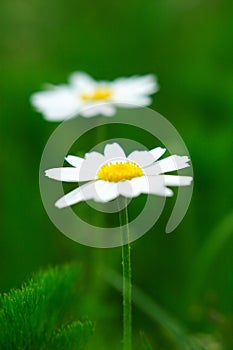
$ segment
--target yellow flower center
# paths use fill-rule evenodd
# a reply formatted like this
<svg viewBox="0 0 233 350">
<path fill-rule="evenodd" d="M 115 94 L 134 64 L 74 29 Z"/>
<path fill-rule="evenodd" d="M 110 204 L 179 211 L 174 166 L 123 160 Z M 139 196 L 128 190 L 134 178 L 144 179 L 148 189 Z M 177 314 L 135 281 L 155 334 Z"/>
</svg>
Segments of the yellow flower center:
<svg viewBox="0 0 233 350">
<path fill-rule="evenodd" d="M 130 162 L 126 161 L 128 162 L 119 162 L 113 163 L 111 162 L 106 164 L 102 166 L 98 172 L 97 177 L 98 175 L 98 179 L 107 181 L 112 182 L 118 182 L 124 180 L 130 180 L 133 178 L 143 176 L 144 174 L 142 170 L 136 163 Z"/>
<path fill-rule="evenodd" d="M 109 99 L 112 95 L 112 94 L 111 90 L 107 88 L 99 87 L 100 88 L 96 88 L 94 92 L 90 94 L 85 93 L 81 94 L 81 97 L 83 100 L 88 102 L 93 101 L 105 100 Z"/>
</svg>

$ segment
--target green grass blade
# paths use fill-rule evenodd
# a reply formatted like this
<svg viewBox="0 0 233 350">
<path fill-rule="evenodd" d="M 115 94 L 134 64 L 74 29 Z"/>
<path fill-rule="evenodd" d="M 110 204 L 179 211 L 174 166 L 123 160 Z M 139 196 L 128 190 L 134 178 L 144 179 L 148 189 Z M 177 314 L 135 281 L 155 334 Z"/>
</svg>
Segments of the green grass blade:
<svg viewBox="0 0 233 350">
<path fill-rule="evenodd" d="M 195 261 L 193 269 L 191 273 L 190 288 L 190 295 L 194 297 L 198 296 L 200 292 L 207 275 L 212 265 L 215 261 L 218 255 L 233 233 L 233 212 L 229 213 L 212 232 L 200 251 Z"/>
<path fill-rule="evenodd" d="M 79 350 L 83 349 L 89 337 L 93 332 L 93 324 L 89 321 L 81 322 L 77 321 L 77 314 L 80 297 L 78 286 L 81 278 L 80 271 L 80 267 L 76 263 L 59 267 L 51 268 L 33 275 L 32 278 L 19 289 L 14 289 L 0 296 L 0 349 L 16 350 L 27 350 L 36 349 L 40 350 L 57 349 L 59 344 L 61 349 L 72 350 Z"/>
<path fill-rule="evenodd" d="M 143 350 L 154 350 L 152 346 L 149 341 L 144 332 L 140 332 L 140 334 L 143 346 Z"/>
<path fill-rule="evenodd" d="M 180 349 L 187 350 L 206 350 L 205 348 L 196 343 L 196 341 L 188 335 L 187 331 L 163 309 L 159 305 L 155 303 L 153 299 L 148 296 L 138 288 L 134 284 L 133 289 L 133 303 L 139 308 L 148 316 L 154 321 L 162 326 L 170 335 L 179 347 Z M 121 292 L 122 290 L 122 277 L 114 271 L 107 271 L 104 276 L 108 283 L 116 289 Z"/>
</svg>

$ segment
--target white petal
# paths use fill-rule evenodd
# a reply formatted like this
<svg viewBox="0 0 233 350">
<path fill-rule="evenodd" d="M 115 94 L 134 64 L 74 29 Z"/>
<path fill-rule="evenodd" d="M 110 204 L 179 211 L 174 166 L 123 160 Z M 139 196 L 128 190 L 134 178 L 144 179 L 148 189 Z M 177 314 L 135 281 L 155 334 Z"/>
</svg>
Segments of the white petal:
<svg viewBox="0 0 233 350">
<path fill-rule="evenodd" d="M 56 207 L 61 208 L 67 207 L 82 201 L 87 200 L 92 198 L 92 188 L 93 182 L 91 182 L 81 186 L 70 192 L 58 200 L 55 204 Z"/>
<path fill-rule="evenodd" d="M 56 168 L 50 169 L 45 171 L 45 175 L 50 178 L 53 179 L 61 181 L 70 182 L 78 182 L 79 180 L 79 170 L 75 168 L 71 168 L 67 167 L 68 168 L 63 167 L 65 168 Z"/>
<path fill-rule="evenodd" d="M 192 177 L 188 176 L 170 175 L 161 175 L 164 181 L 164 184 L 167 186 L 186 186 L 190 185 L 193 179 Z"/>
<path fill-rule="evenodd" d="M 136 163 L 142 167 L 145 167 L 153 163 L 160 157 L 161 157 L 166 150 L 166 149 L 159 147 L 156 148 L 150 151 L 134 151 L 127 157 L 128 159 L 129 160 Z"/>
<path fill-rule="evenodd" d="M 80 92 L 84 93 L 93 92 L 94 87 L 96 84 L 95 80 L 85 72 L 74 72 L 70 75 L 69 80 L 70 84 L 77 90 Z"/>
<path fill-rule="evenodd" d="M 166 148 L 158 147 L 155 148 L 149 151 L 151 155 L 152 154 L 154 158 L 154 161 L 156 161 L 166 152 Z"/>
<path fill-rule="evenodd" d="M 190 166 L 190 164 L 188 164 L 189 160 L 190 159 L 186 156 L 182 156 L 172 155 L 157 162 L 147 168 L 143 169 L 144 173 L 147 175 L 159 175 L 159 174 L 168 172 L 185 168 Z"/>
<path fill-rule="evenodd" d="M 130 96 L 125 95 L 121 96 L 114 96 L 112 99 L 112 100 L 116 105 L 120 105 L 120 107 L 128 108 L 143 107 L 148 106 L 152 103 L 152 99 L 150 98 L 151 97 L 134 95 Z"/>
<path fill-rule="evenodd" d="M 164 187 L 157 187 L 153 189 L 153 185 L 152 188 L 149 193 L 155 195 L 165 197 L 169 197 L 173 196 L 173 191 L 171 189 Z"/>
<path fill-rule="evenodd" d="M 119 194 L 125 197 L 130 198 L 135 197 L 141 194 L 142 193 L 148 193 L 148 181 L 146 177 L 144 176 L 140 176 L 142 177 L 135 178 L 131 180 L 122 181 L 118 183 L 118 190 Z"/>
<path fill-rule="evenodd" d="M 93 151 L 94 152 L 92 152 L 85 154 L 85 160 L 82 167 L 81 166 L 81 171 L 84 177 L 87 172 L 91 178 L 92 176 L 92 179 L 95 179 L 98 171 L 99 169 L 106 161 L 105 157 L 101 153 Z"/>
<path fill-rule="evenodd" d="M 102 115 L 110 117 L 114 115 L 116 113 L 116 109 L 112 104 L 108 104 L 101 102 L 98 102 L 94 103 L 90 103 L 85 105 L 82 109 L 80 113 L 83 117 L 93 117 L 97 115 Z"/>
<path fill-rule="evenodd" d="M 122 149 L 120 145 L 116 143 L 111 143 L 113 144 L 107 144 L 104 149 L 104 155 L 108 160 L 113 159 L 113 160 L 117 158 L 125 159 L 126 157 L 124 150 Z"/>
<path fill-rule="evenodd" d="M 84 160 L 83 158 L 71 155 L 67 155 L 69 156 L 65 157 L 65 160 L 71 165 L 78 168 L 80 167 Z"/>
<path fill-rule="evenodd" d="M 127 78 L 120 78 L 116 80 L 113 82 L 113 86 L 115 90 L 115 95 L 118 97 L 125 95 L 138 95 L 136 96 L 145 95 L 143 96 L 148 95 L 154 93 L 158 90 L 158 86 L 156 77 L 152 75 L 147 75 L 143 76 L 135 76 Z"/>
<path fill-rule="evenodd" d="M 95 179 L 95 174 L 97 173 L 92 171 L 88 168 L 83 165 L 78 168 L 62 167 L 64 168 L 55 168 L 47 170 L 46 169 L 45 175 L 50 178 L 60 181 L 69 182 L 90 181 Z"/>
<path fill-rule="evenodd" d="M 158 85 L 156 79 L 153 75 L 148 75 L 144 76 L 135 76 L 128 78 L 121 78 L 116 80 L 112 83 L 113 95 L 112 99 L 115 103 L 119 103 L 125 107 L 130 108 L 137 106 L 146 106 L 150 105 L 152 101 L 149 95 L 156 92 L 158 89 Z"/>
<path fill-rule="evenodd" d="M 87 162 L 91 165 L 93 165 L 93 167 L 97 167 L 97 168 L 105 162 L 105 158 L 104 155 L 98 152 L 94 151 L 87 153 L 85 155 L 86 164 Z"/>
<path fill-rule="evenodd" d="M 152 154 L 151 155 L 149 151 L 133 151 L 127 158 L 127 160 L 137 163 L 140 167 L 143 167 L 148 165 L 154 162 L 154 158 Z"/>
<path fill-rule="evenodd" d="M 150 177 L 143 176 L 127 181 L 122 181 L 118 183 L 118 188 L 119 194 L 128 198 L 136 197 L 137 196 L 143 193 L 146 194 L 152 194 L 160 196 L 172 196 L 173 194 L 172 190 L 169 189 L 164 186 L 164 180 L 160 177 Z"/>
<path fill-rule="evenodd" d="M 58 121 L 64 120 L 73 116 L 77 114 L 80 108 L 80 103 L 78 99 L 74 93 L 68 87 L 64 86 L 54 87 L 53 90 L 40 92 L 36 93 L 31 96 L 31 102 L 34 107 L 40 112 L 44 114 L 45 118 L 49 120 Z"/>
<path fill-rule="evenodd" d="M 100 109 L 100 110 L 99 114 L 109 117 L 113 116 L 114 114 L 115 116 L 116 110 L 116 109 L 114 105 L 110 104 L 107 104 L 103 105 Z"/>
<path fill-rule="evenodd" d="M 147 182 L 147 187 L 144 189 L 143 193 L 151 194 L 161 196 L 172 196 L 173 194 L 172 190 L 168 188 L 165 187 L 165 182 L 163 176 L 152 176 L 150 177 L 145 177 Z"/>
<path fill-rule="evenodd" d="M 81 168 L 80 169 L 80 173 L 82 174 L 82 178 L 85 178 L 87 173 L 90 179 L 95 179 L 99 169 L 103 165 L 108 161 L 116 159 L 127 159 L 123 150 L 117 143 L 112 143 L 114 144 L 109 144 L 105 146 L 104 155 L 98 152 L 91 152 L 86 154 L 85 156 L 85 160 L 82 164 Z"/>
<path fill-rule="evenodd" d="M 92 199 L 98 202 L 107 202 L 112 200 L 118 197 L 119 195 L 118 189 L 117 187 L 117 183 L 113 182 L 109 182 L 101 180 L 99 180 L 95 182 L 95 183 L 93 191 L 93 195 Z"/>
<path fill-rule="evenodd" d="M 89 183 L 79 187 L 61 198 L 55 204 L 58 208 L 62 208 L 65 207 L 70 206 L 79 202 L 88 200 L 92 199 L 98 202 L 107 202 L 111 200 L 116 198 L 119 195 L 117 189 L 116 183 L 113 183 L 107 182 L 100 180 L 101 181 L 91 182 Z"/>
</svg>

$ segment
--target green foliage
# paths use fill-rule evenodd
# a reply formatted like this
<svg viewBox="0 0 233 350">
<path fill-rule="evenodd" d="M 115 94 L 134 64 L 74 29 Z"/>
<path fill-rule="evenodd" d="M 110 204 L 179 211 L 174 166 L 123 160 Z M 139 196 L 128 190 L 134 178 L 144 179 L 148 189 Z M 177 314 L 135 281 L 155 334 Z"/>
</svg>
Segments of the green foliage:
<svg viewBox="0 0 233 350">
<path fill-rule="evenodd" d="M 54 350 L 68 349 L 72 350 L 83 349 L 89 337 L 93 332 L 93 324 L 90 322 L 86 321 L 84 324 L 79 321 L 76 322 L 73 322 L 72 324 L 65 326 L 63 326 L 57 331 L 52 339 L 52 344 L 51 348 Z"/>
<path fill-rule="evenodd" d="M 78 310 L 77 306 L 79 297 L 80 298 L 77 287 L 77 282 L 80 281 L 80 267 L 75 264 L 54 268 L 50 268 L 46 271 L 35 274 L 21 289 L 13 290 L 1 296 L 0 323 L 0 349 L 36 350 L 61 349 L 74 350 L 83 349 L 89 337 L 93 332 L 93 324 L 89 321 L 76 321 Z"/>
<path fill-rule="evenodd" d="M 223 248 L 230 240 L 233 234 L 233 211 L 229 212 L 212 231 L 209 236 L 199 253 L 196 259 L 195 263 L 193 267 L 192 278 L 190 282 L 190 293 L 193 293 L 195 296 L 199 294 L 202 286 L 207 276 L 209 271 L 220 252 Z"/>
<path fill-rule="evenodd" d="M 144 332 L 142 332 L 140 333 L 143 347 L 143 350 L 153 350 L 152 346 L 149 341 L 147 337 Z"/>
<path fill-rule="evenodd" d="M 170 336 L 179 349 L 186 350 L 206 350 L 203 346 L 197 344 L 194 338 L 190 337 L 186 329 L 175 319 L 170 315 L 152 299 L 134 285 L 133 288 L 133 296 L 132 298 L 135 305 L 140 309 L 149 317 L 154 321 L 160 325 Z M 113 271 L 107 271 L 104 276 L 107 281 L 115 288 L 121 292 L 122 286 L 122 281 L 121 276 Z M 147 341 L 143 343 L 147 350 L 151 350 L 151 346 Z"/>
</svg>

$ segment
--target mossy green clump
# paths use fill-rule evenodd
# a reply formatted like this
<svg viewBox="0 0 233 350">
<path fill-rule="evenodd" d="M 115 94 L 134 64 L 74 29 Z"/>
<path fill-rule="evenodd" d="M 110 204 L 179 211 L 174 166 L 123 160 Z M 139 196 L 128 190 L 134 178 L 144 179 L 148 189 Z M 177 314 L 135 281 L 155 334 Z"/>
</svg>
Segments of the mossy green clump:
<svg viewBox="0 0 233 350">
<path fill-rule="evenodd" d="M 25 284 L 19 289 L 11 291 L 0 296 L 0 349 L 13 350 L 56 350 L 60 349 L 73 350 L 83 350 L 90 336 L 93 332 L 93 323 L 87 320 L 79 321 L 78 304 L 80 300 L 80 295 L 78 285 L 81 279 L 80 267 L 76 264 L 71 264 L 60 267 L 50 268 L 46 271 L 37 273 Z"/>
</svg>

